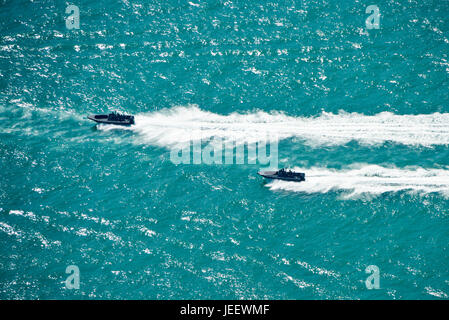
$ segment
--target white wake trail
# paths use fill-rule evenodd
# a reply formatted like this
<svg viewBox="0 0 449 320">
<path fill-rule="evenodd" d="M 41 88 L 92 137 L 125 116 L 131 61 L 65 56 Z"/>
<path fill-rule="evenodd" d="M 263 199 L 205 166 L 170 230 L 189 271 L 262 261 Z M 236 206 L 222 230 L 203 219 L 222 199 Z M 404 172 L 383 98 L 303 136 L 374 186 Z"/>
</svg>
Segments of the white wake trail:
<svg viewBox="0 0 449 320">
<path fill-rule="evenodd" d="M 355 164 L 348 168 L 340 170 L 316 167 L 308 168 L 293 168 L 297 171 L 306 172 L 306 181 L 301 183 L 276 180 L 266 184 L 272 190 L 282 190 L 309 193 L 326 193 L 330 191 L 344 191 L 344 198 L 357 198 L 362 195 L 367 195 L 376 196 L 388 192 L 406 192 L 423 194 L 438 193 L 449 198 L 449 169 L 426 169 L 418 167 L 407 167 L 403 168 L 387 167 L 389 168 L 376 165 Z"/>
<path fill-rule="evenodd" d="M 232 113 L 228 115 L 222 115 L 202 110 L 194 106 L 176 107 L 146 114 L 136 115 L 136 125 L 130 128 L 138 133 L 138 142 L 166 147 L 183 144 L 193 140 L 216 138 L 249 143 L 270 139 L 278 139 L 297 138 L 312 146 L 333 145 L 342 145 L 354 140 L 367 145 L 379 144 L 389 141 L 406 145 L 418 146 L 449 145 L 449 113 L 440 113 L 416 115 L 397 115 L 389 112 L 385 112 L 370 116 L 357 113 L 347 113 L 343 111 L 337 114 L 325 113 L 315 117 L 296 117 L 288 116 L 283 113 L 267 113 L 262 111 L 251 113 Z M 103 126 L 102 129 L 109 130 L 112 126 Z"/>
</svg>

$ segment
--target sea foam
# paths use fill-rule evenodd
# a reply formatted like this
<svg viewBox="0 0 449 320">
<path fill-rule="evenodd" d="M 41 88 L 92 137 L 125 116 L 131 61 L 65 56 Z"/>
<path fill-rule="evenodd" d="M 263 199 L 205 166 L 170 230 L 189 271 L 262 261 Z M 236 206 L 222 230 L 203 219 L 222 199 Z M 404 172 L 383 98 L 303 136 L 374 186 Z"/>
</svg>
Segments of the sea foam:
<svg viewBox="0 0 449 320">
<path fill-rule="evenodd" d="M 343 145 L 351 141 L 357 141 L 361 144 L 368 145 L 382 144 L 387 141 L 405 145 L 418 146 L 449 145 L 449 113 L 441 113 L 410 115 L 399 115 L 388 112 L 384 112 L 373 115 L 366 115 L 341 111 L 337 114 L 324 112 L 318 116 L 308 117 L 296 117 L 287 115 L 281 112 L 273 112 L 269 113 L 261 111 L 249 113 L 231 113 L 227 115 L 223 115 L 202 110 L 195 105 L 172 108 L 136 116 L 136 124 L 129 129 L 138 133 L 137 141 L 142 143 L 168 147 L 188 143 L 195 140 L 206 140 L 216 137 L 225 140 L 239 141 L 243 143 L 252 143 L 272 138 L 277 140 L 296 138 L 308 145 L 316 147 L 327 145 Z M 102 126 L 102 130 L 112 130 L 113 126 Z"/>
<path fill-rule="evenodd" d="M 384 193 L 393 192 L 404 192 L 421 194 L 438 193 L 449 199 L 449 171 L 447 168 L 443 169 L 426 169 L 419 167 L 410 167 L 400 168 L 366 164 L 354 164 L 349 167 L 339 170 L 319 167 L 303 168 L 293 168 L 297 171 L 306 172 L 306 181 L 301 183 L 276 180 L 265 185 L 272 190 L 283 190 L 296 192 L 313 193 L 326 193 L 330 191 L 343 191 L 343 198 L 357 198 L 363 195 L 377 196 Z"/>
</svg>

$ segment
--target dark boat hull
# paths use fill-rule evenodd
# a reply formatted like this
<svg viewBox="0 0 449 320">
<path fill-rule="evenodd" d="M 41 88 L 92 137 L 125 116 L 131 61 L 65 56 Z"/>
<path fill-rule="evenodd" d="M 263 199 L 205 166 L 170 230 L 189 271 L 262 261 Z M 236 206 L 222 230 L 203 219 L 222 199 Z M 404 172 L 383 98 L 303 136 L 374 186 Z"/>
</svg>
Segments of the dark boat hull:
<svg viewBox="0 0 449 320">
<path fill-rule="evenodd" d="M 263 172 L 258 172 L 259 175 L 266 178 L 270 179 L 274 179 L 286 181 L 300 182 L 305 181 L 305 174 L 303 173 L 297 173 L 297 175 L 295 176 L 281 176 L 277 174 L 277 171 L 261 171 Z"/>
<path fill-rule="evenodd" d="M 89 115 L 87 118 L 98 123 L 106 124 L 123 125 L 128 126 L 134 124 L 134 117 L 130 116 L 131 117 L 120 121 L 114 121 L 108 120 L 108 115 Z"/>
</svg>

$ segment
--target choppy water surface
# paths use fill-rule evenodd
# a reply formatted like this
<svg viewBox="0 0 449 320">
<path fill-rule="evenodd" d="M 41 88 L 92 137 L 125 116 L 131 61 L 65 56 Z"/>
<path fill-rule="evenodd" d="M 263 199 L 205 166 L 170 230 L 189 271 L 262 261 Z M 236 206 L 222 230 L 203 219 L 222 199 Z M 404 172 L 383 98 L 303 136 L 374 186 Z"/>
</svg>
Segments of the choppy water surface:
<svg viewBox="0 0 449 320">
<path fill-rule="evenodd" d="M 449 237 L 449 78 L 449 3 L 445 1 L 381 1 L 373 4 L 356 1 L 161 1 L 80 2 L 80 30 L 66 29 L 66 3 L 19 1 L 3 1 L 0 18 L 0 299 L 104 298 L 163 299 L 179 298 L 229 299 L 429 299 L 449 297 L 448 241 Z M 256 174 L 260 164 L 173 164 L 169 149 L 199 139 L 257 142 L 269 135 L 278 138 L 279 165 L 306 172 L 306 182 L 265 181 Z M 85 115 L 110 111 L 115 110 L 136 115 L 136 125 L 128 128 L 92 124 Z M 367 30 L 365 8 L 376 3 L 381 13 L 380 30 Z M 80 267 L 80 290 L 67 290 L 65 269 L 71 264 Z M 376 264 L 380 270 L 380 290 L 367 290 L 365 267 Z"/>
</svg>

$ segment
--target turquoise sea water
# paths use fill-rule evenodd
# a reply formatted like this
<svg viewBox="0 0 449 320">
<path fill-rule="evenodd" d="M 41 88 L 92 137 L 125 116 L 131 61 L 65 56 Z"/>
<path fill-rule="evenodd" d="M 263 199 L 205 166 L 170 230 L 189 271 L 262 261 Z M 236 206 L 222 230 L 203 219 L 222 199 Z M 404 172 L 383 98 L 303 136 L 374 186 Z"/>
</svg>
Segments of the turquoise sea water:
<svg viewBox="0 0 449 320">
<path fill-rule="evenodd" d="M 138 1 L 1 1 L 0 6 L 0 299 L 198 299 L 432 299 L 449 297 L 449 55 L 449 2 L 445 1 Z M 269 182 L 256 175 L 261 164 L 174 164 L 170 159 L 170 148 L 200 129 L 208 138 L 258 139 L 267 133 L 279 136 L 279 166 L 306 171 L 306 183 Z M 136 115 L 136 126 L 120 129 L 92 124 L 85 115 L 116 110 Z M 67 30 L 65 9 L 70 3 L 80 7 L 80 30 Z M 381 14 L 380 29 L 366 30 L 366 6 L 376 4 Z M 367 290 L 365 267 L 376 264 L 380 271 L 380 289 Z M 80 269 L 80 289 L 67 289 L 65 269 L 72 264 Z"/>
</svg>

